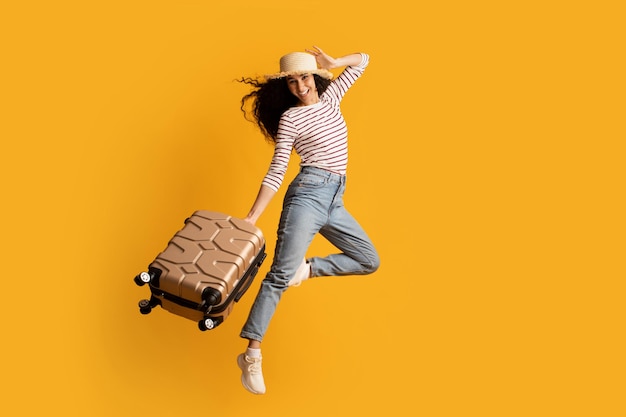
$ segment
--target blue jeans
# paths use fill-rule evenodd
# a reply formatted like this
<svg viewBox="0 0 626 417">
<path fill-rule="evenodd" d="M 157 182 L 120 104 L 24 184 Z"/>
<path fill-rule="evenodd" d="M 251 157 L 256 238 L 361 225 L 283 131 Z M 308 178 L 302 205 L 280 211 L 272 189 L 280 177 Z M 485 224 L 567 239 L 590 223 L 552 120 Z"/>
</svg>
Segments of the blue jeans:
<svg viewBox="0 0 626 417">
<path fill-rule="evenodd" d="M 346 177 L 316 167 L 303 167 L 286 192 L 277 234 L 277 240 L 273 262 L 268 273 L 262 282 L 260 288 L 240 336 L 247 339 L 262 341 L 264 335 L 278 303 L 289 282 L 302 262 L 307 250 L 315 235 L 319 233 L 342 252 L 323 257 L 315 257 L 308 259 L 311 266 L 311 277 L 371 274 L 378 269 L 380 261 L 378 254 L 371 241 L 363 229 L 346 209 L 343 204 L 343 194 L 345 189 Z"/>
</svg>

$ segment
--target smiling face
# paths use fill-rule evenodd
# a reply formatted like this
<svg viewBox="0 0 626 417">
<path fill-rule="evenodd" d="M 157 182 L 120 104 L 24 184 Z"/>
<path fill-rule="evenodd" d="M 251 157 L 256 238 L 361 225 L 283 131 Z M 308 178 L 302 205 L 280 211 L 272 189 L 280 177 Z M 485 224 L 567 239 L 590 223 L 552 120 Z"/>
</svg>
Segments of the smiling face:
<svg viewBox="0 0 626 417">
<path fill-rule="evenodd" d="M 311 74 L 305 74 L 293 75 L 287 77 L 287 84 L 290 92 L 300 100 L 300 105 L 307 106 L 319 102 L 319 97 L 315 82 L 315 77 Z"/>
</svg>

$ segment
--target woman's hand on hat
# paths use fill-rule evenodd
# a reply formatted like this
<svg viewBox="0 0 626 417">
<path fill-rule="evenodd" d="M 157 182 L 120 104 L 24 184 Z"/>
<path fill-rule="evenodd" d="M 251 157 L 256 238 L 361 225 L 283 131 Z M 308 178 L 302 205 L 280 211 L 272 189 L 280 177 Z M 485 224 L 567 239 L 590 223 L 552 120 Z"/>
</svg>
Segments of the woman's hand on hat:
<svg viewBox="0 0 626 417">
<path fill-rule="evenodd" d="M 328 55 L 324 52 L 317 46 L 313 46 L 314 49 L 306 49 L 304 50 L 314 56 L 319 67 L 323 69 L 331 69 L 336 67 L 336 60 L 332 57 Z"/>
</svg>

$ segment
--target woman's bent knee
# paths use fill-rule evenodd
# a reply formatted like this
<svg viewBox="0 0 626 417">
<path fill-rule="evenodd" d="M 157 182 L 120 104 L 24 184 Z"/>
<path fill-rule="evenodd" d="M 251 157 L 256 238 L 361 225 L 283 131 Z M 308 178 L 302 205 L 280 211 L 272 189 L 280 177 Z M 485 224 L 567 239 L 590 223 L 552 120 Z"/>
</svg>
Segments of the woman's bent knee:
<svg viewBox="0 0 626 417">
<path fill-rule="evenodd" d="M 375 272 L 379 269 L 380 265 L 380 259 L 378 255 L 374 254 L 374 255 L 369 257 L 367 263 L 363 265 L 365 274 L 370 274 Z"/>
</svg>

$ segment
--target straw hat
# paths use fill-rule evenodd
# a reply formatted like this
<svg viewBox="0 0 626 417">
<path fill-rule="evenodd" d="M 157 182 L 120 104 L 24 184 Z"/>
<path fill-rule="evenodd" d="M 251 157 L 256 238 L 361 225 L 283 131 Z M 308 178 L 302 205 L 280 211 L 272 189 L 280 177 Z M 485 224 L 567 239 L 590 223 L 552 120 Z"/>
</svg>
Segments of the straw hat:
<svg viewBox="0 0 626 417">
<path fill-rule="evenodd" d="M 266 75 L 265 78 L 269 80 L 273 79 L 282 78 L 291 75 L 302 74 L 306 73 L 317 74 L 327 79 L 332 79 L 333 75 L 329 70 L 318 68 L 317 63 L 314 56 L 308 53 L 302 52 L 292 52 L 280 58 L 280 72 L 274 74 Z"/>
</svg>

